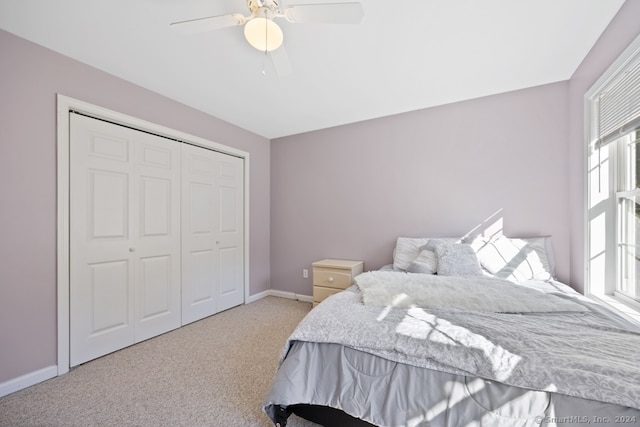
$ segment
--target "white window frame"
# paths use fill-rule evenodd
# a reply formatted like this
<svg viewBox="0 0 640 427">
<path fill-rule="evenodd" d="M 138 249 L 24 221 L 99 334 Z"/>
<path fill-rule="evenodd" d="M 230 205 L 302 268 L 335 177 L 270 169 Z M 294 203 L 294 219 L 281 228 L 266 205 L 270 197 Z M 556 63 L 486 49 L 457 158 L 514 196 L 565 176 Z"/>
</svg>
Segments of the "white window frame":
<svg viewBox="0 0 640 427">
<path fill-rule="evenodd" d="M 640 35 L 630 45 L 594 84 L 584 97 L 584 127 L 585 143 L 584 148 L 585 206 L 584 237 L 585 295 L 608 304 L 626 316 L 640 322 L 640 302 L 617 291 L 620 262 L 618 242 L 619 225 L 618 208 L 619 198 L 633 193 L 629 191 L 618 192 L 618 186 L 621 181 L 624 171 L 619 157 L 621 142 L 615 141 L 601 148 L 594 147 L 594 142 L 599 139 L 595 122 L 598 116 L 597 103 L 599 96 L 631 66 L 640 60 Z M 602 185 L 600 191 L 593 187 Z M 601 233 L 591 231 L 599 228 Z"/>
<path fill-rule="evenodd" d="M 640 198 L 640 189 L 630 188 L 629 178 L 635 178 L 635 166 L 629 169 L 630 161 L 635 162 L 635 156 L 631 160 L 627 148 L 631 144 L 638 145 L 638 140 L 634 136 L 637 132 L 635 131 L 622 137 L 611 144 L 611 149 L 616 152 L 616 179 L 613 191 L 615 194 L 616 218 L 616 260 L 617 266 L 615 287 L 613 291 L 614 297 L 631 304 L 640 304 L 639 298 L 639 293 L 635 298 L 621 290 L 622 278 L 625 273 L 625 260 L 622 253 L 626 247 L 633 246 L 637 249 L 640 249 L 640 245 L 636 235 L 633 243 L 628 242 L 631 239 L 622 238 L 623 232 L 628 233 L 628 230 L 623 230 L 625 223 L 622 218 L 626 213 L 619 207 L 624 199 Z M 634 228 L 634 234 L 638 231 Z"/>
</svg>

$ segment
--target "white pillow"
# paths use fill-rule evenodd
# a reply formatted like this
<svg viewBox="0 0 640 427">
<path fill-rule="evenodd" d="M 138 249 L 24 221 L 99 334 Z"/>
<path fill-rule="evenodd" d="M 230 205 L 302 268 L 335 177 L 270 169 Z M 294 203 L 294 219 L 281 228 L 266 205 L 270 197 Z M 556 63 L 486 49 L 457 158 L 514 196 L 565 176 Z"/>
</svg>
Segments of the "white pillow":
<svg viewBox="0 0 640 427">
<path fill-rule="evenodd" d="M 422 249 L 421 248 L 427 244 L 431 238 L 420 238 L 398 237 L 397 239 L 396 246 L 393 253 L 393 266 L 395 269 L 406 270 L 413 261 L 419 256 Z M 442 240 L 454 242 L 460 240 L 456 238 L 443 238 Z"/>
<path fill-rule="evenodd" d="M 486 241 L 473 242 L 478 258 L 482 267 L 495 276 L 517 283 L 529 280 L 551 280 L 553 276 L 553 271 L 549 263 L 546 248 L 548 238 L 543 237 L 527 238 L 510 238 L 503 236 Z"/>
<path fill-rule="evenodd" d="M 418 256 L 421 250 L 420 248 L 426 244 L 429 240 L 429 238 L 416 238 L 398 237 L 397 240 L 394 255 L 393 265 L 395 269 L 406 270 L 409 266 Z"/>
<path fill-rule="evenodd" d="M 456 243 L 452 243 L 447 241 L 436 239 L 432 239 L 427 246 L 428 249 L 433 249 L 438 259 L 437 270 L 437 275 L 448 276 L 484 276 L 476 254 L 470 244 Z"/>
</svg>

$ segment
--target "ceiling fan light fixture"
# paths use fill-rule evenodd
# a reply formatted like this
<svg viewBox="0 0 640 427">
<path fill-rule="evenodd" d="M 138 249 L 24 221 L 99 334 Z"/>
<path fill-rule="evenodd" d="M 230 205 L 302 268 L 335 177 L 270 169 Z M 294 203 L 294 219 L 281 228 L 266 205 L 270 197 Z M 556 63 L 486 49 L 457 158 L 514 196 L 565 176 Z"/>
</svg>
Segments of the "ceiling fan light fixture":
<svg viewBox="0 0 640 427">
<path fill-rule="evenodd" d="M 244 35 L 249 44 L 255 48 L 263 52 L 269 52 L 275 50 L 281 46 L 283 42 L 283 33 L 280 27 L 271 19 L 260 17 L 256 17 L 247 22 L 244 27 Z"/>
</svg>

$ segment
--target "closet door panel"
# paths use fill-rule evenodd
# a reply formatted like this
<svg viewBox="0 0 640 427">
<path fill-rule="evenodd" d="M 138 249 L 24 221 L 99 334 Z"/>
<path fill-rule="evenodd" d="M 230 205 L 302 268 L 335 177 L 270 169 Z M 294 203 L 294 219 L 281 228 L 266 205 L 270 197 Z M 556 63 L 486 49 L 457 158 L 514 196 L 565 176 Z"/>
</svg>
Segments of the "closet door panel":
<svg viewBox="0 0 640 427">
<path fill-rule="evenodd" d="M 128 260 L 114 260 L 110 262 L 102 262 L 89 265 L 90 275 L 89 289 L 92 318 L 90 337 L 127 327 L 129 322 L 129 313 L 128 306 L 130 286 L 129 277 L 129 265 Z"/>
<path fill-rule="evenodd" d="M 186 190 L 186 196 L 189 201 L 188 212 L 190 223 L 189 232 L 195 237 L 201 237 L 205 239 L 211 238 L 213 234 L 213 209 L 212 196 L 214 193 L 214 186 L 208 183 L 195 181 L 196 178 L 192 178 Z"/>
<path fill-rule="evenodd" d="M 180 326 L 180 150 L 177 142 L 81 115 L 70 114 L 70 363 L 74 366 Z"/>
<path fill-rule="evenodd" d="M 190 253 L 189 265 L 190 281 L 190 301 L 193 306 L 199 306 L 208 305 L 213 306 L 215 303 L 215 296 L 211 285 L 214 280 L 214 275 L 213 262 L 214 258 L 212 250 L 195 250 Z M 211 309 L 202 308 L 206 313 Z"/>
<path fill-rule="evenodd" d="M 172 194 L 171 187 L 171 180 L 146 177 L 141 177 L 142 204 L 141 221 L 142 228 L 141 233 L 142 237 L 160 236 L 169 236 L 172 230 L 171 218 L 172 214 L 171 209 Z"/>
<path fill-rule="evenodd" d="M 117 173 L 109 171 L 90 169 L 88 173 L 88 190 L 90 197 L 88 201 L 89 228 L 92 239 L 126 239 L 128 235 L 129 217 L 129 173 Z"/>
<path fill-rule="evenodd" d="M 182 278 L 183 296 L 183 324 L 191 322 L 243 303 L 244 299 L 243 198 L 243 159 L 184 144 L 182 153 L 183 165 L 183 224 L 183 244 L 182 248 L 183 264 Z"/>
<path fill-rule="evenodd" d="M 216 177 L 216 152 L 184 144 L 182 150 L 182 324 L 186 324 L 217 313 L 217 300 L 216 296 L 218 284 L 217 243 L 214 226 L 217 222 L 215 177 Z"/>
<path fill-rule="evenodd" d="M 137 233 L 133 250 L 136 268 L 136 316 L 135 341 L 138 342 L 179 327 L 181 322 L 180 244 L 181 240 L 180 217 L 180 144 L 175 141 L 136 131 L 135 160 L 136 179 L 135 194 L 137 210 Z"/>
<path fill-rule="evenodd" d="M 129 260 L 125 259 L 116 259 L 108 261 L 104 261 L 87 264 L 83 272 L 75 276 L 85 278 L 80 295 L 76 295 L 72 300 L 75 306 L 75 314 L 72 310 L 73 319 L 76 323 L 71 323 L 71 331 L 76 335 L 71 338 L 70 366 L 75 366 L 132 344 L 134 339 L 133 320 L 133 308 L 131 303 L 132 285 L 130 277 L 131 267 Z M 78 310 L 78 304 L 81 300 L 83 306 Z"/>
<path fill-rule="evenodd" d="M 238 288 L 242 281 L 242 275 L 239 274 L 238 267 L 241 263 L 243 254 L 239 250 L 237 247 L 224 247 L 219 250 L 220 270 L 220 277 L 219 296 L 221 300 L 229 299 L 232 301 L 225 302 L 233 306 L 240 303 L 235 303 L 236 296 L 238 295 Z"/>
<path fill-rule="evenodd" d="M 134 180 L 133 143 L 129 135 L 115 133 L 107 123 L 72 114 L 71 119 L 70 181 L 70 365 L 74 366 L 131 344 L 134 340 L 134 312 L 133 295 L 134 269 L 129 248 L 133 240 L 132 234 L 133 202 L 131 187 Z"/>
<path fill-rule="evenodd" d="M 231 156 L 219 155 L 218 159 L 217 180 L 218 220 L 216 232 L 219 250 L 220 280 L 218 290 L 218 310 L 222 311 L 240 304 L 244 303 L 244 167 L 244 163 L 242 159 Z"/>
<path fill-rule="evenodd" d="M 171 272 L 172 268 L 171 263 L 171 257 L 162 255 L 164 256 L 148 257 L 141 259 L 140 266 L 140 284 L 139 288 L 140 314 L 140 323 L 152 321 L 161 316 L 165 316 L 171 313 L 172 309 L 172 293 Z"/>
</svg>

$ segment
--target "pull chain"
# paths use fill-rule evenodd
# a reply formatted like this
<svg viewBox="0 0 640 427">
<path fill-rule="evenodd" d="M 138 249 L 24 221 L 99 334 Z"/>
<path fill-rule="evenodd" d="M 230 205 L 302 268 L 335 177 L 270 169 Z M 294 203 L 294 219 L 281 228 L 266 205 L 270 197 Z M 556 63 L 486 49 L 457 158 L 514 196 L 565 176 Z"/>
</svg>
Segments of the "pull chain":
<svg viewBox="0 0 640 427">
<path fill-rule="evenodd" d="M 265 48 L 263 60 L 263 64 L 262 75 L 266 77 L 266 68 L 265 70 L 266 64 L 266 60 L 268 53 L 268 48 L 267 50 L 268 42 L 268 28 L 267 13 L 265 9 Z"/>
</svg>

